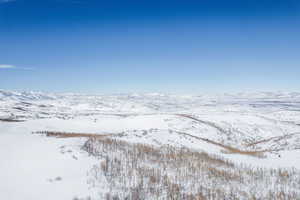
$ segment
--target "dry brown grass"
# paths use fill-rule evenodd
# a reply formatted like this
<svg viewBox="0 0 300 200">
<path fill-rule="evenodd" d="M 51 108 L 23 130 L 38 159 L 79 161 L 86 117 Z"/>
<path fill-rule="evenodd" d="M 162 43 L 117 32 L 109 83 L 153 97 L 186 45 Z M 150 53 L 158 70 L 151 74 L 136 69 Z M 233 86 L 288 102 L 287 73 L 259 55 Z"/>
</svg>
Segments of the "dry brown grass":
<svg viewBox="0 0 300 200">
<path fill-rule="evenodd" d="M 253 146 L 257 145 L 258 144 L 270 142 L 279 142 L 279 141 L 287 139 L 292 137 L 296 135 L 299 135 L 300 133 L 293 133 L 291 134 L 286 134 L 282 136 L 280 136 L 272 137 L 261 140 L 256 141 L 248 144 L 246 146 L 250 147 Z"/>
<path fill-rule="evenodd" d="M 117 134 L 99 134 L 81 133 L 72 133 L 64 132 L 46 131 L 37 131 L 39 132 L 34 132 L 34 134 L 39 134 L 46 135 L 48 137 L 66 138 L 80 138 L 84 137 L 89 138 L 101 138 L 115 135 Z"/>
<path fill-rule="evenodd" d="M 2 122 L 24 122 L 25 120 L 9 119 L 10 118 L 3 118 L 1 119 L 0 120 Z"/>
<path fill-rule="evenodd" d="M 224 153 L 233 154 L 240 154 L 252 156 L 259 157 L 264 157 L 264 153 L 272 151 L 273 150 L 261 150 L 257 151 L 241 150 L 237 148 L 217 142 L 214 141 L 209 139 L 196 136 L 183 132 L 175 131 L 173 131 L 179 134 L 185 135 L 196 139 L 199 140 L 204 141 L 208 143 L 213 144 L 217 146 L 221 147 L 225 150 L 221 151 Z"/>
<path fill-rule="evenodd" d="M 264 153 L 272 151 L 273 150 L 266 150 L 252 151 L 242 150 L 232 147 L 226 145 L 222 145 L 221 143 L 222 147 L 226 150 L 221 151 L 224 153 L 231 154 L 239 154 L 251 156 L 262 158 L 265 157 L 264 154 Z"/>
</svg>

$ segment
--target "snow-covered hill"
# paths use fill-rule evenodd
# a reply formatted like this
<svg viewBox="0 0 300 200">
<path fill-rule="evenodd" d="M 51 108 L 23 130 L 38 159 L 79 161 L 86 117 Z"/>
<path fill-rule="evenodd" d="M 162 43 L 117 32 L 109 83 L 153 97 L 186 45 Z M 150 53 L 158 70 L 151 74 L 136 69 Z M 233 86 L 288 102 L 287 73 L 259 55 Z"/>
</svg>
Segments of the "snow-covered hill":
<svg viewBox="0 0 300 200">
<path fill-rule="evenodd" d="M 0 156 L 4 162 L 0 166 L 0 195 L 8 199 L 48 199 L 70 199 L 90 197 L 94 199 L 113 189 L 108 183 L 88 179 L 87 173 L 100 161 L 98 156 L 89 156 L 88 152 L 82 148 L 88 138 L 82 137 L 67 137 L 63 139 L 51 138 L 32 133 L 83 134 L 87 136 L 92 134 L 107 135 L 111 138 L 130 143 L 151 145 L 156 148 L 164 148 L 168 146 L 176 148 L 185 148 L 218 156 L 227 159 L 236 164 L 249 165 L 254 167 L 273 168 L 285 167 L 290 169 L 295 168 L 300 170 L 300 93 L 274 93 L 266 92 L 212 95 L 175 95 L 155 93 L 147 94 L 86 95 L 78 94 L 54 94 L 31 92 L 20 92 L 0 91 Z M 300 183 L 293 188 L 300 195 Z"/>
</svg>

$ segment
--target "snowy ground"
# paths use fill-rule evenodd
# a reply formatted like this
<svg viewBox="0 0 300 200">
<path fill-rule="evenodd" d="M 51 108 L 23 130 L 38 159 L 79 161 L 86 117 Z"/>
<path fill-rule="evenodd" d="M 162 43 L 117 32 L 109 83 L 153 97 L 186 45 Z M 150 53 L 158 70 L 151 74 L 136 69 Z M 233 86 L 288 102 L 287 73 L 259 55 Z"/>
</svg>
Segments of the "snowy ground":
<svg viewBox="0 0 300 200">
<path fill-rule="evenodd" d="M 20 93 L 5 91 L 0 91 L 0 154 L 1 158 L 0 171 L 0 196 L 6 199 L 73 199 L 90 197 L 94 200 L 109 189 L 103 178 L 103 182 L 92 183 L 89 173 L 93 167 L 99 164 L 99 159 L 88 154 L 82 147 L 87 138 L 54 138 L 32 133 L 39 131 L 54 131 L 71 133 L 96 134 L 112 134 L 113 138 L 130 142 L 149 144 L 159 147 L 167 145 L 190 148 L 200 152 L 204 151 L 230 160 L 235 163 L 271 168 L 283 167 L 300 169 L 300 93 L 267 93 L 207 95 L 200 96 L 153 94 L 87 95 L 67 94 L 53 94 L 29 92 Z"/>
</svg>

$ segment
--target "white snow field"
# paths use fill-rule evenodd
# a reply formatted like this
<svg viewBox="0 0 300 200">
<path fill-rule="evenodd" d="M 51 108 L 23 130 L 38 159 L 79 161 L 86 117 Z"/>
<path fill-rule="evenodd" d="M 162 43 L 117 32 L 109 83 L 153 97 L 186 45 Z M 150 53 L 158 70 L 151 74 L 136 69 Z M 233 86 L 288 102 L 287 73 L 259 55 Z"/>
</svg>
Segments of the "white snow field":
<svg viewBox="0 0 300 200">
<path fill-rule="evenodd" d="M 0 198 L 9 200 L 32 199 L 58 200 L 121 199 L 300 199 L 300 93 L 264 92 L 214 95 L 172 95 L 155 93 L 143 94 L 91 95 L 0 91 Z M 143 152 L 147 156 L 140 156 Z"/>
</svg>

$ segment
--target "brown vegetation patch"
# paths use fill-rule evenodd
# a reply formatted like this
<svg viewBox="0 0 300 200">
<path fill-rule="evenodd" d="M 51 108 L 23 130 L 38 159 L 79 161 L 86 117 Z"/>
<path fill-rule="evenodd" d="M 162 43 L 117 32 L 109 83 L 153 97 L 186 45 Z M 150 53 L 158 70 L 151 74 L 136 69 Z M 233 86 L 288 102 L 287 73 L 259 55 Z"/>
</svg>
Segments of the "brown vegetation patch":
<svg viewBox="0 0 300 200">
<path fill-rule="evenodd" d="M 251 143 L 246 145 L 247 147 L 254 146 L 258 144 L 265 143 L 273 141 L 275 142 L 279 142 L 281 140 L 287 139 L 292 137 L 296 135 L 299 135 L 300 133 L 294 133 L 290 134 L 287 134 L 282 136 L 278 136 L 272 137 L 265 139 L 257 141 Z"/>
<path fill-rule="evenodd" d="M 21 120 L 6 118 L 1 118 L 0 121 L 5 122 L 23 122 L 26 120 Z"/>
<path fill-rule="evenodd" d="M 265 150 L 255 151 L 241 150 L 237 148 L 222 144 L 209 139 L 196 136 L 183 132 L 175 131 L 176 133 L 186 135 L 193 138 L 203 141 L 207 142 L 208 143 L 216 145 L 223 148 L 224 149 L 223 153 L 240 154 L 252 156 L 258 157 L 262 157 L 264 156 L 263 153 L 273 151 L 271 150 Z"/>
<path fill-rule="evenodd" d="M 48 137 L 66 138 L 72 138 L 76 137 L 78 138 L 82 137 L 91 138 L 99 138 L 111 136 L 116 135 L 118 134 L 98 134 L 82 133 L 73 133 L 63 132 L 47 131 L 37 131 L 39 132 L 34 132 L 34 134 L 39 134 L 46 135 Z"/>
</svg>

